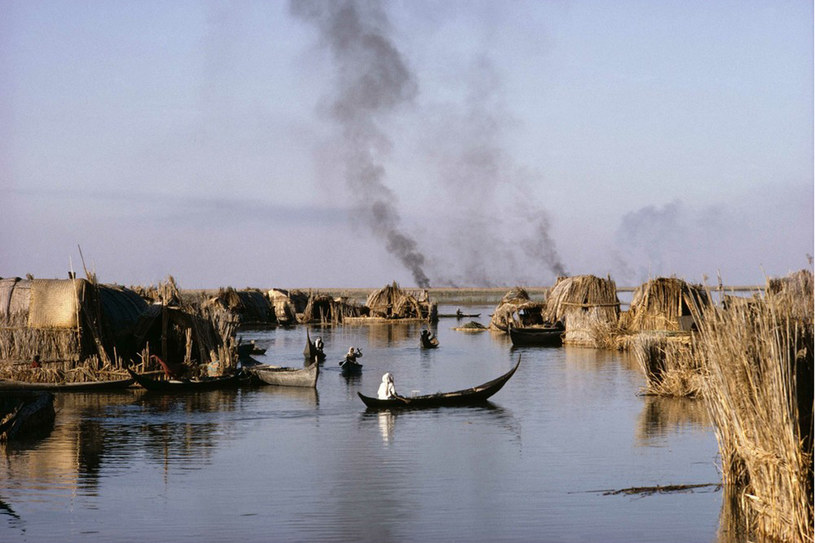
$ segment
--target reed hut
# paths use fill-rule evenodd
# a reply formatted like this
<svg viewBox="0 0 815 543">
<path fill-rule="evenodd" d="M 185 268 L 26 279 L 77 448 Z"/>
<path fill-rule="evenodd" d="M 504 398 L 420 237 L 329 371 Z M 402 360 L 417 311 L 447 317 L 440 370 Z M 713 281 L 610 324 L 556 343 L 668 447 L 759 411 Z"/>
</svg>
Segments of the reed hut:
<svg viewBox="0 0 815 543">
<path fill-rule="evenodd" d="M 663 277 L 650 280 L 637 288 L 634 292 L 629 310 L 621 315 L 620 326 L 630 332 L 654 331 L 673 332 L 689 332 L 697 327 L 694 322 L 691 309 L 694 304 L 701 305 L 706 305 L 709 301 L 706 291 L 701 285 L 693 285 L 675 277 L 667 278 Z"/>
<path fill-rule="evenodd" d="M 234 321 L 240 326 L 246 327 L 257 326 L 266 326 L 276 324 L 276 314 L 269 299 L 264 293 L 256 289 L 236 290 L 228 286 L 228 288 L 219 290 L 218 294 L 207 301 L 204 306 L 234 314 Z"/>
<path fill-rule="evenodd" d="M 82 368 L 95 372 L 106 366 L 121 369 L 121 360 L 135 356 L 138 348 L 134 330 L 140 316 L 147 307 L 147 303 L 134 291 L 115 285 L 100 285 L 84 279 L 38 279 L 24 280 L 16 278 L 0 279 L 0 365 L 4 376 L 13 377 L 18 369 L 30 367 L 35 355 L 41 368 L 65 373 Z"/>
<path fill-rule="evenodd" d="M 546 301 L 533 301 L 526 290 L 521 287 L 515 287 L 504 295 L 492 315 L 489 328 L 506 332 L 509 326 L 520 327 L 544 324 L 543 314 L 546 307 Z"/>
<path fill-rule="evenodd" d="M 302 314 L 298 315 L 298 321 L 302 323 L 341 324 L 344 318 L 349 317 L 360 317 L 369 314 L 369 308 L 350 302 L 346 299 L 341 297 L 335 298 L 327 295 L 316 293 L 311 293 L 307 304 Z"/>
<path fill-rule="evenodd" d="M 597 337 L 611 327 L 617 327 L 620 311 L 620 305 L 615 282 L 609 277 L 604 279 L 591 275 L 584 275 L 559 279 L 550 292 L 543 317 L 550 322 L 562 321 L 565 325 L 564 344 L 580 345 L 594 347 L 598 346 Z"/>
<path fill-rule="evenodd" d="M 302 314 L 308 305 L 309 295 L 303 291 L 297 290 L 272 289 L 267 292 L 267 296 L 272 306 L 277 323 L 281 325 L 289 325 L 298 323 L 298 314 Z"/>
<path fill-rule="evenodd" d="M 416 319 L 433 322 L 438 319 L 437 303 L 430 301 L 427 290 L 415 291 L 402 290 L 395 281 L 391 285 L 387 285 L 381 289 L 373 292 L 368 297 L 365 305 L 368 309 L 369 316 L 387 319 Z"/>
</svg>

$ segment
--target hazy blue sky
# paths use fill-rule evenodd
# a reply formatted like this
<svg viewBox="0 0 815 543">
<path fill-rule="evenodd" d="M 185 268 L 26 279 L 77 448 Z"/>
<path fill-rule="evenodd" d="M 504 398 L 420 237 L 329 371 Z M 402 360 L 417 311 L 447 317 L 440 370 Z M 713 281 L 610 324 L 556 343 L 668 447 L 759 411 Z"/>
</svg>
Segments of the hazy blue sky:
<svg viewBox="0 0 815 543">
<path fill-rule="evenodd" d="M 422 273 L 432 285 L 551 285 L 558 273 L 610 275 L 621 285 L 636 285 L 654 276 L 675 275 L 688 280 L 748 284 L 807 267 L 813 250 L 813 9 L 811 1 L 411 1 L 375 2 L 0 0 L 0 276 L 65 277 L 70 267 L 82 271 L 77 244 L 101 281 L 128 285 L 156 283 L 171 273 L 182 287 L 378 287 L 394 280 L 413 287 Z"/>
</svg>

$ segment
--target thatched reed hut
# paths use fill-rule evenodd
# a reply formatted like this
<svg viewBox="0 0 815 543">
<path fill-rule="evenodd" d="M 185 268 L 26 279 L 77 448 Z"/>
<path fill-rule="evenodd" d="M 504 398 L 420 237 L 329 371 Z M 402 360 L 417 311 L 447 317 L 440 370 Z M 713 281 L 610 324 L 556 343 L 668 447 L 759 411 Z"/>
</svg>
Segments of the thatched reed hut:
<svg viewBox="0 0 815 543">
<path fill-rule="evenodd" d="M 565 325 L 564 344 L 591 346 L 598 346 L 597 336 L 610 327 L 617 327 L 620 311 L 620 302 L 617 296 L 616 284 L 610 277 L 602 279 L 592 275 L 559 278 L 555 286 L 551 290 L 543 317 L 546 321 L 553 322 L 562 321 Z"/>
<path fill-rule="evenodd" d="M 437 304 L 429 299 L 428 290 L 410 291 L 401 289 L 395 281 L 393 283 L 369 294 L 365 305 L 368 309 L 370 317 L 375 317 L 385 319 L 416 319 L 435 322 L 438 318 Z"/>
<path fill-rule="evenodd" d="M 29 366 L 36 355 L 41 367 L 59 371 L 69 371 L 90 362 L 94 369 L 119 364 L 118 360 L 133 357 L 139 348 L 133 332 L 140 316 L 147 309 L 147 303 L 134 291 L 114 285 L 100 285 L 84 279 L 43 279 L 23 280 L 19 278 L 0 279 L 0 363 L 6 372 L 13 370 L 15 366 Z"/>
<path fill-rule="evenodd" d="M 533 301 L 526 290 L 521 287 L 515 287 L 504 295 L 493 313 L 490 323 L 489 328 L 495 330 L 506 331 L 510 325 L 518 327 L 538 325 L 544 323 L 543 313 L 546 307 L 546 301 Z"/>
<path fill-rule="evenodd" d="M 693 285 L 675 277 L 667 278 L 663 277 L 650 280 L 637 288 L 634 292 L 628 312 L 623 312 L 620 318 L 620 326 L 629 332 L 656 331 L 679 332 L 688 332 L 695 328 L 691 308 L 695 304 L 707 304 L 709 300 L 706 292 L 701 285 Z"/>
<path fill-rule="evenodd" d="M 316 293 L 310 293 L 307 305 L 302 313 L 298 317 L 298 322 L 304 323 L 340 324 L 347 317 L 358 317 L 365 316 L 369 313 L 369 309 L 340 297 L 336 298 L 327 295 Z"/>
<path fill-rule="evenodd" d="M 283 325 L 289 325 L 298 323 L 298 314 L 302 314 L 308 305 L 309 297 L 308 293 L 298 290 L 272 289 L 267 292 L 267 296 L 271 302 L 277 323 Z"/>
<path fill-rule="evenodd" d="M 230 287 L 220 289 L 218 294 L 205 302 L 206 307 L 234 314 L 234 321 L 240 326 L 266 326 L 276 324 L 277 320 L 275 312 L 269 299 L 264 293 L 256 289 L 236 290 Z"/>
</svg>

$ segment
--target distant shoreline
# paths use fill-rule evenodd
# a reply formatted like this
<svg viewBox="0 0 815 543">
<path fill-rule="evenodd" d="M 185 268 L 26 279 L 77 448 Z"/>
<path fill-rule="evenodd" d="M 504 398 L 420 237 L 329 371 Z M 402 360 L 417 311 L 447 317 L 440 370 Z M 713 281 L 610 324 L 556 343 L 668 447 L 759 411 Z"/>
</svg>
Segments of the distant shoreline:
<svg viewBox="0 0 815 543">
<path fill-rule="evenodd" d="M 516 287 L 507 286 L 503 287 L 445 287 L 422 289 L 414 287 L 402 287 L 407 291 L 426 290 L 432 300 L 442 304 L 473 304 L 498 303 L 506 293 Z M 305 292 L 317 292 L 333 297 L 342 297 L 363 302 L 367 299 L 368 295 L 382 287 L 357 288 L 281 287 L 274 287 L 286 290 L 297 290 Z M 522 288 L 534 299 L 543 299 L 552 287 L 524 287 Z M 765 286 L 723 286 L 721 290 L 728 292 L 757 292 L 763 290 Z M 219 289 L 182 289 L 182 291 L 211 294 L 217 294 Z M 638 287 L 617 287 L 618 293 L 631 293 Z M 719 288 L 710 287 L 716 292 Z M 265 292 L 272 289 L 259 289 Z"/>
</svg>

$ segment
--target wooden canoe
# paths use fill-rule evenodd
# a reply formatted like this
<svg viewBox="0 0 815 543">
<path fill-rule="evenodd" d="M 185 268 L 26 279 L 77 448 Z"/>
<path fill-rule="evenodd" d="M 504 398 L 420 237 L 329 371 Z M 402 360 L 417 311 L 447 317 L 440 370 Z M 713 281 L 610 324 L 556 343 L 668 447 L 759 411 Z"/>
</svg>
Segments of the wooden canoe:
<svg viewBox="0 0 815 543">
<path fill-rule="evenodd" d="M 513 346 L 562 346 L 562 336 L 565 330 L 561 327 L 524 327 L 520 328 L 510 326 L 509 333 Z"/>
<path fill-rule="evenodd" d="M 359 363 L 346 360 L 342 360 L 340 363 L 341 370 L 343 374 L 348 375 L 353 375 L 361 373 L 363 365 Z"/>
<path fill-rule="evenodd" d="M 30 382 L 10 380 L 0 380 L 0 390 L 24 390 L 58 392 L 85 392 L 115 390 L 128 388 L 136 381 L 132 378 L 123 378 L 125 379 L 98 381 L 62 383 L 34 382 Z"/>
<path fill-rule="evenodd" d="M 138 374 L 132 370 L 128 369 L 129 373 L 138 384 L 149 391 L 164 392 L 172 393 L 177 392 L 220 389 L 237 387 L 240 383 L 241 374 L 237 373 L 231 375 L 193 380 L 159 379 L 154 379 L 144 375 Z"/>
<path fill-rule="evenodd" d="M 305 368 L 295 368 L 263 365 L 249 368 L 249 371 L 257 377 L 261 382 L 271 385 L 295 387 L 306 387 L 315 388 L 316 386 L 319 374 L 319 364 L 313 363 Z"/>
<path fill-rule="evenodd" d="M 483 404 L 493 395 L 499 391 L 515 373 L 521 362 L 520 355 L 517 363 L 510 371 L 493 380 L 478 386 L 463 390 L 421 396 L 407 397 L 398 396 L 392 399 L 382 399 L 366 396 L 358 392 L 359 396 L 369 409 L 385 409 L 426 408 L 452 406 L 463 406 Z"/>
</svg>

